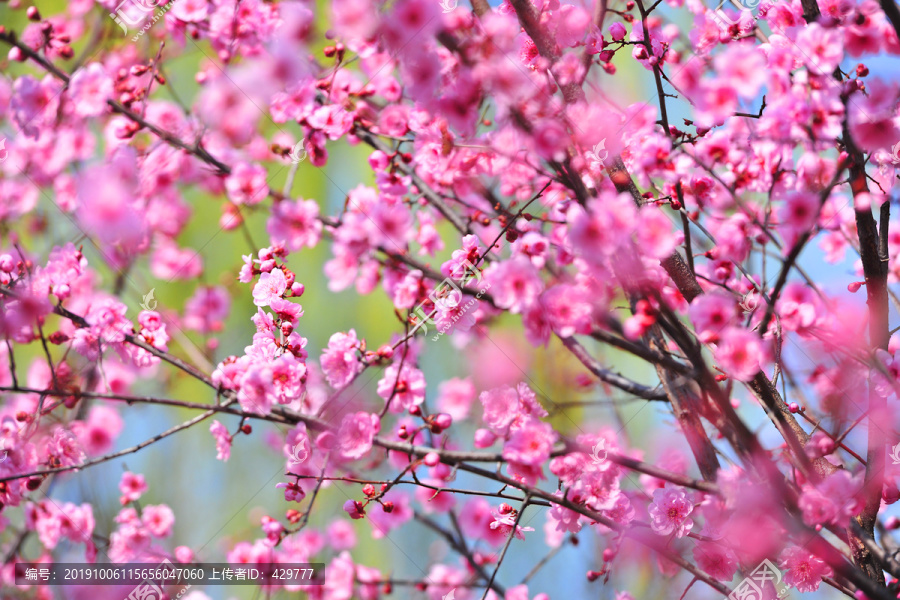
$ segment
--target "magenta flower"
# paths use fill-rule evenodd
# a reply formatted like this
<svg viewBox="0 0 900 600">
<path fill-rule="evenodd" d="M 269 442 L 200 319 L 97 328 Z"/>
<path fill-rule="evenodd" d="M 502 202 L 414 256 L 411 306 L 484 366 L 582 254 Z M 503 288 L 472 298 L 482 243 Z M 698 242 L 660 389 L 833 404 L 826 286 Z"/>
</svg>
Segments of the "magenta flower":
<svg viewBox="0 0 900 600">
<path fill-rule="evenodd" d="M 510 260 L 493 265 L 485 271 L 485 276 L 491 284 L 491 290 L 497 305 L 515 314 L 521 312 L 536 300 L 543 288 L 543 284 L 532 264 L 527 258 L 519 256 Z"/>
<path fill-rule="evenodd" d="M 123 505 L 138 500 L 141 496 L 148 488 L 146 481 L 143 475 L 125 472 L 120 480 L 119 489 L 122 494 L 121 500 Z"/>
<path fill-rule="evenodd" d="M 264 168 L 257 164 L 239 163 L 225 181 L 225 186 L 229 199 L 237 205 L 251 205 L 256 204 L 264 200 L 267 194 L 266 172 Z"/>
<path fill-rule="evenodd" d="M 412 406 L 416 406 L 424 402 L 426 381 L 421 371 L 412 366 L 407 361 L 401 368 L 398 361 L 387 368 L 378 383 L 377 390 L 378 395 L 390 403 L 389 410 L 395 413 L 406 411 Z"/>
<path fill-rule="evenodd" d="M 79 440 L 73 432 L 62 426 L 58 426 L 54 428 L 53 433 L 46 450 L 48 455 L 62 466 L 74 466 L 79 465 L 85 461 L 86 455 L 84 450 Z"/>
<path fill-rule="evenodd" d="M 217 456 L 217 460 L 227 461 L 230 457 L 230 453 L 232 438 L 226 427 L 217 420 L 214 420 L 210 427 L 210 431 L 215 441 Z"/>
<path fill-rule="evenodd" d="M 76 113 L 84 117 L 95 117 L 107 111 L 106 101 L 111 98 L 114 91 L 113 79 L 106 73 L 102 65 L 98 63 L 92 63 L 75 72 L 70 81 L 68 90 L 73 102 Z"/>
<path fill-rule="evenodd" d="M 362 368 L 357 352 L 360 343 L 355 332 L 352 328 L 348 333 L 336 333 L 331 336 L 327 347 L 320 359 L 321 366 L 329 385 L 336 389 L 342 389 L 348 385 Z"/>
<path fill-rule="evenodd" d="M 295 252 L 304 247 L 313 247 L 318 243 L 322 230 L 322 223 L 318 220 L 319 214 L 319 205 L 313 200 L 306 200 L 300 199 L 295 202 L 284 200 L 274 205 L 272 214 L 267 223 L 267 230 L 273 243 L 282 244 L 288 251 Z"/>
<path fill-rule="evenodd" d="M 720 543 L 703 541 L 699 541 L 693 551 L 693 555 L 699 567 L 714 579 L 725 582 L 731 581 L 738 567 L 738 558 L 733 551 Z"/>
<path fill-rule="evenodd" d="M 462 420 L 466 418 L 475 399 L 476 392 L 473 384 L 470 379 L 451 378 L 441 383 L 438 388 L 437 406 L 439 410 L 450 415 L 454 421 Z"/>
<path fill-rule="evenodd" d="M 779 566 L 787 570 L 784 574 L 784 582 L 803 593 L 816 591 L 821 583 L 823 577 L 833 577 L 833 571 L 823 560 L 801 547 L 794 546 L 784 549 L 779 558 Z"/>
<path fill-rule="evenodd" d="M 523 540 L 525 539 L 524 533 L 534 531 L 533 528 L 516 525 L 516 519 L 518 512 L 507 504 L 503 503 L 498 507 L 493 508 L 491 512 L 493 520 L 490 524 L 490 528 L 496 530 L 501 533 L 504 537 L 508 537 L 514 533 L 516 538 Z"/>
<path fill-rule="evenodd" d="M 557 435 L 551 425 L 534 419 L 529 419 L 523 424 L 515 428 L 504 446 L 502 454 L 504 458 L 510 461 L 530 466 L 538 466 L 548 459 Z"/>
<path fill-rule="evenodd" d="M 303 500 L 306 495 L 302 488 L 295 482 L 286 483 L 282 482 L 275 485 L 276 489 L 284 489 L 284 497 L 287 502 L 299 502 Z"/>
<path fill-rule="evenodd" d="M 281 269 L 274 269 L 270 272 L 261 274 L 260 279 L 254 287 L 253 292 L 254 304 L 258 306 L 267 306 L 275 300 L 281 298 L 287 289 L 287 282 L 284 274 Z"/>
<path fill-rule="evenodd" d="M 348 459 L 359 459 L 366 455 L 372 448 L 372 442 L 376 433 L 380 430 L 380 421 L 377 415 L 362 412 L 358 412 L 353 414 L 349 414 L 344 417 L 338 430 L 337 439 L 341 455 Z"/>
<path fill-rule="evenodd" d="M 148 505 L 143 508 L 141 518 L 144 525 L 152 536 L 159 538 L 169 537 L 172 533 L 172 529 L 175 522 L 175 515 L 171 508 L 165 505 Z"/>
<path fill-rule="evenodd" d="M 728 375 L 740 381 L 750 381 L 760 371 L 764 357 L 762 345 L 759 337 L 755 333 L 739 327 L 729 327 L 722 331 L 714 354 L 717 361 Z"/>
<path fill-rule="evenodd" d="M 653 494 L 653 503 L 650 504 L 649 509 L 652 530 L 659 535 L 673 535 L 679 538 L 688 534 L 693 526 L 693 522 L 689 517 L 694 507 L 684 489 L 679 487 L 669 487 L 655 490 Z"/>
<path fill-rule="evenodd" d="M 482 392 L 479 397 L 484 409 L 483 419 L 485 424 L 496 432 L 505 431 L 512 422 L 520 413 L 520 406 L 517 392 L 505 385 L 503 388 Z"/>
</svg>

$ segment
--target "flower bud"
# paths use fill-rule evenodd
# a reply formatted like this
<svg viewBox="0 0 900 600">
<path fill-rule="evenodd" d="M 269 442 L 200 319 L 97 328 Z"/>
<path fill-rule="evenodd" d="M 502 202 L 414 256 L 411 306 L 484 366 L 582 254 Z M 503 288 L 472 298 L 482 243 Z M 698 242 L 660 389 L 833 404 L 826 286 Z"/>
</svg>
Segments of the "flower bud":
<svg viewBox="0 0 900 600">
<path fill-rule="evenodd" d="M 365 511 L 362 503 L 357 501 L 351 500 L 347 500 L 343 506 L 343 510 L 347 512 L 352 519 L 362 519 L 365 515 Z"/>
<path fill-rule="evenodd" d="M 193 560 L 194 554 L 190 547 L 184 546 L 177 546 L 174 552 L 176 560 L 180 563 L 189 563 Z"/>
<path fill-rule="evenodd" d="M 446 430 L 451 426 L 453 421 L 451 415 L 444 413 L 440 413 L 434 417 L 434 423 L 442 430 Z"/>
<path fill-rule="evenodd" d="M 475 432 L 474 441 L 475 448 L 483 449 L 489 447 L 495 442 L 497 438 L 495 434 L 489 430 L 485 429 L 479 429 Z"/>
</svg>

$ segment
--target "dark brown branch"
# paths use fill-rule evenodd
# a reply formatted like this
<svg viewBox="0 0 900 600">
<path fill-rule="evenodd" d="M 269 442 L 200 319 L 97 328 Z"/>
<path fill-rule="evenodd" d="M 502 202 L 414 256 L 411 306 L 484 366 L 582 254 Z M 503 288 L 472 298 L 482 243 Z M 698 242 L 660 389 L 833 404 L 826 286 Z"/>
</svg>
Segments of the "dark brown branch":
<svg viewBox="0 0 900 600">
<path fill-rule="evenodd" d="M 560 338 L 562 342 L 582 363 L 587 369 L 599 379 L 633 395 L 649 400 L 666 401 L 668 395 L 648 387 L 637 384 L 601 366 L 599 362 L 594 359 L 580 343 L 573 338 L 568 338 Z"/>
<path fill-rule="evenodd" d="M 880 4 L 882 9 L 897 33 L 898 38 L 900 38 L 900 12 L 894 0 L 880 0 Z"/>
<path fill-rule="evenodd" d="M 870 208 L 857 206 L 855 212 L 857 231 L 866 287 L 869 318 L 869 340 L 871 348 L 887 350 L 890 336 L 889 319 L 889 302 L 887 290 L 888 261 L 886 256 L 882 258 L 878 226 Z M 884 476 L 885 448 L 886 442 L 885 435 L 880 423 L 887 422 L 887 400 L 876 392 L 869 377 L 868 438 L 863 510 L 855 519 L 867 535 L 874 538 L 874 529 L 880 507 Z M 848 125 L 845 120 L 843 134 L 849 160 L 850 185 L 855 202 L 869 194 L 864 158 L 852 138 Z M 848 535 L 854 560 L 873 582 L 883 587 L 885 583 L 882 571 L 875 558 L 854 530 L 850 529 Z M 883 219 L 882 230 L 887 235 L 887 222 L 889 218 L 889 203 L 881 213 Z"/>
</svg>

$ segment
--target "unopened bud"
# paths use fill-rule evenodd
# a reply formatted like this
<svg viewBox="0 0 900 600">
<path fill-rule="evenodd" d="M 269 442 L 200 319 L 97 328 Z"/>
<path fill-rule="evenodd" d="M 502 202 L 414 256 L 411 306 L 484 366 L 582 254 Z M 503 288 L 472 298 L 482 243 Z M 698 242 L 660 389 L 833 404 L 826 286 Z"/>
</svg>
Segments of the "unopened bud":
<svg viewBox="0 0 900 600">
<path fill-rule="evenodd" d="M 452 424 L 453 420 L 451 415 L 445 413 L 441 413 L 436 415 L 434 419 L 434 423 L 442 430 L 448 429 Z"/>
</svg>

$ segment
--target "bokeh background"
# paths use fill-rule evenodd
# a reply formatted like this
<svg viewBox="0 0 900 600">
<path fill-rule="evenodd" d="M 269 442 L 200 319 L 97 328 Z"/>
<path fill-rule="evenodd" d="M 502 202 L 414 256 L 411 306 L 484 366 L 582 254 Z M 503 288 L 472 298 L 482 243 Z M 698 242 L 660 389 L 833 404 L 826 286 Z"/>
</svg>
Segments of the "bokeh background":
<svg viewBox="0 0 900 600">
<path fill-rule="evenodd" d="M 282 519 L 287 508 L 301 508 L 286 502 L 275 484 L 285 479 L 281 448 L 286 430 L 267 422 L 254 422 L 252 435 L 236 437 L 229 462 L 218 462 L 208 420 L 138 452 L 80 472 L 59 476 L 49 494 L 58 502 L 92 503 L 99 536 L 108 536 L 119 508 L 118 482 L 124 470 L 145 474 L 149 487 L 142 504 L 168 504 L 176 514 L 175 532 L 165 547 L 188 546 L 205 562 L 221 561 L 235 542 L 260 538 L 259 518 L 265 514 Z M 690 454 L 664 404 L 620 401 L 623 395 L 598 388 L 585 389 L 577 379 L 585 370 L 554 340 L 547 349 L 533 349 L 524 339 L 517 319 L 507 317 L 492 328 L 488 337 L 462 346 L 452 335 L 424 341 L 420 367 L 427 377 L 429 402 L 434 398 L 439 383 L 453 377 L 472 376 L 477 392 L 526 380 L 547 405 L 591 401 L 589 406 L 568 406 L 550 416 L 556 429 L 570 435 L 607 426 L 619 431 L 623 441 L 653 462 L 675 461 Z M 160 312 L 179 311 L 198 285 L 222 284 L 231 292 L 232 308 L 215 351 L 209 351 L 205 337 L 183 329 L 169 347 L 194 364 L 216 363 L 230 354 L 241 354 L 255 330 L 249 318 L 255 312 L 249 286 L 235 281 L 243 256 L 269 244 L 265 229 L 268 201 L 246 213 L 248 237 L 241 230 L 225 231 L 218 226 L 224 200 L 185 186 L 181 191 L 195 214 L 177 242 L 201 253 L 205 272 L 196 282 L 168 282 L 152 277 L 143 259 L 128 274 L 122 297 L 136 317 L 142 297 L 153 288 Z M 322 265 L 331 257 L 328 241 L 289 256 L 288 265 L 306 287 L 299 333 L 308 338 L 310 359 L 317 359 L 331 334 L 352 328 L 374 349 L 403 329 L 380 287 L 370 296 L 359 296 L 353 288 L 340 293 L 329 292 Z M 585 528 L 577 546 L 568 543 L 528 580 L 531 593 L 546 592 L 553 598 L 613 599 L 617 590 L 627 589 L 637 598 L 677 598 L 692 580 L 687 574 L 663 580 L 653 560 L 617 560 L 609 584 L 587 582 L 585 572 L 601 567 L 604 542 Z M 435 562 L 460 563 L 444 541 L 415 520 L 375 541 L 369 521 L 352 521 L 359 541 L 354 560 L 400 579 L 422 579 Z M 366 161 L 368 148 L 329 142 L 330 161 L 323 169 L 301 162 L 288 195 L 318 201 L 324 215 L 339 213 L 349 190 L 359 184 L 374 185 L 374 176 Z M 52 247 L 70 241 L 83 245 L 89 264 L 101 274 L 100 288 L 112 289 L 116 274 L 104 266 L 104 258 L 71 220 L 55 207 L 51 190 L 44 189 L 36 212 L 44 218 L 22 223 L 24 247 L 44 260 Z M 165 85 L 153 97 L 193 106 L 200 89 L 193 77 L 203 63 L 217 58 L 206 42 L 181 45 L 168 40 L 164 55 Z M 514 541 L 497 577 L 508 588 L 519 583 L 550 550 L 543 542 L 544 507 L 529 507 L 521 524 L 535 528 L 525 542 Z M 126 425 L 114 449 L 128 448 L 198 414 L 193 410 L 134 404 L 121 411 Z M 627 55 L 614 58 L 617 75 L 599 77 L 597 89 L 624 107 L 633 102 L 656 102 L 656 91 L 648 74 Z M 86 30 L 106 32 L 98 47 L 88 47 L 84 39 L 74 45 L 77 59 L 90 62 L 109 45 L 134 44 L 140 53 L 152 56 L 165 25 L 159 22 L 139 41 L 122 40 L 104 11 L 98 8 L 87 14 Z M 137 382 L 131 393 L 211 403 L 215 394 L 207 387 L 163 365 L 153 377 Z M 846 284 L 855 279 L 852 255 L 840 265 L 825 265 L 815 245 L 805 251 L 800 264 L 829 291 L 846 294 Z M 333 519 L 346 519 L 340 507 L 347 498 L 361 498 L 359 486 L 334 485 L 323 488 L 309 525 L 324 530 Z M 608 349 L 593 348 L 597 356 L 637 381 L 656 383 L 654 372 L 641 363 Z M 347 391 L 360 405 L 381 408 L 374 389 L 382 371 L 371 368 Z M 275 124 L 260 112 L 259 131 L 268 141 L 278 136 L 298 139 L 302 132 L 296 124 Z M 201 590 L 214 600 L 260 598 L 263 593 L 251 587 L 208 587 Z M 21 507 L 4 511 L 8 521 L 0 535 L 4 549 L 23 526 Z M 55 587 L 56 598 L 117 598 L 122 590 L 93 591 Z M 24 12 L 1 3 L 0 24 L 20 32 L 26 23 Z M 288 177 L 289 161 L 267 163 L 270 185 L 280 190 Z M 744 402 L 739 411 L 755 429 L 764 426 L 764 416 L 752 400 Z M 62 542 L 57 551 L 58 561 L 82 562 L 84 549 Z M 459 243 L 453 230 L 442 226 L 447 249 L 430 262 L 438 266 Z M 455 425 L 452 436 L 464 447 L 470 447 L 474 425 Z M 871 70 L 897 74 L 896 61 L 881 57 L 867 62 Z M 17 352 L 22 381 L 39 345 Z M 9 78 L 34 68 L 2 59 L 2 76 Z M 63 1 L 35 2 L 45 17 L 65 9 Z M 35 536 L 30 536 L 22 548 L 24 557 L 36 558 L 41 550 Z M 789 348 L 787 358 L 803 371 L 812 370 L 807 358 Z M 671 122 L 690 116 L 681 102 L 669 102 Z M 491 488 L 461 472 L 456 480 L 459 487 Z M 327 30 L 328 2 L 316 2 L 321 31 Z M 394 597 L 425 598 L 425 592 L 397 587 Z M 0 136 L 14 141 L 16 133 L 8 121 L 1 121 Z M 688 592 L 687 598 L 713 597 L 699 584 Z M 237 427 L 238 417 L 218 415 L 231 432 Z M 319 58 L 328 40 L 322 38 L 310 48 Z M 824 585 L 815 598 L 838 597 Z M 764 444 L 777 444 L 773 432 L 763 431 Z M 853 434 L 849 443 L 862 446 L 862 438 Z M 102 150 L 102 134 L 97 130 L 98 150 Z M 676 14 L 663 4 L 661 14 Z M 18 597 L 6 589 L 1 597 Z M 282 592 L 274 597 L 300 597 Z"/>
</svg>

